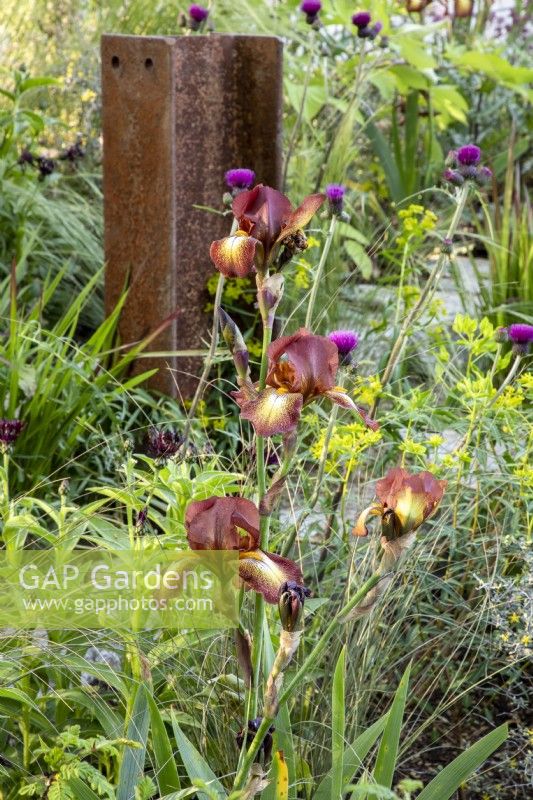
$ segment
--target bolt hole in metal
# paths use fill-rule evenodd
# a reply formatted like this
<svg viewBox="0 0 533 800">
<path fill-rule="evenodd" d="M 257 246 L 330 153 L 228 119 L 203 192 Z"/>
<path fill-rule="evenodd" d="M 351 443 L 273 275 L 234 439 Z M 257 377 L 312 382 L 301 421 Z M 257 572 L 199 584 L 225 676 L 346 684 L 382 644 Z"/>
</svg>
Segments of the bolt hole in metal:
<svg viewBox="0 0 533 800">
<path fill-rule="evenodd" d="M 118 56 L 114 55 L 111 60 L 111 64 L 113 68 L 114 69 L 118 69 L 120 65 L 120 60 Z"/>
<path fill-rule="evenodd" d="M 146 69 L 149 70 L 153 69 L 154 63 L 152 59 L 150 58 L 146 58 L 144 64 Z"/>
</svg>

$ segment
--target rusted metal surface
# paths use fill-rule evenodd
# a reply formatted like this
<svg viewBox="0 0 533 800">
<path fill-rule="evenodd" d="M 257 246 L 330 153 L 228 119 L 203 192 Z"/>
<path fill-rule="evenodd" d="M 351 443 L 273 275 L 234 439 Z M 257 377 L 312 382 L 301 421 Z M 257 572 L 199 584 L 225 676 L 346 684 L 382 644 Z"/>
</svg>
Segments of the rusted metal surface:
<svg viewBox="0 0 533 800">
<path fill-rule="evenodd" d="M 106 307 L 109 314 L 127 282 L 131 288 L 119 322 L 122 343 L 136 342 L 178 310 L 178 317 L 153 341 L 150 350 L 171 352 L 201 348 L 207 341 L 209 320 L 204 310 L 207 301 L 206 282 L 214 270 L 208 255 L 211 241 L 227 234 L 232 220 L 193 207 L 197 205 L 221 208 L 225 171 L 238 165 L 253 168 L 259 181 L 279 188 L 281 171 L 282 44 L 276 37 L 219 35 L 178 37 L 146 37 L 106 35 L 102 38 L 102 63 L 106 285 Z M 135 369 L 160 368 L 149 384 L 164 393 L 187 397 L 193 393 L 201 366 L 199 359 L 172 356 L 141 360 Z"/>
</svg>

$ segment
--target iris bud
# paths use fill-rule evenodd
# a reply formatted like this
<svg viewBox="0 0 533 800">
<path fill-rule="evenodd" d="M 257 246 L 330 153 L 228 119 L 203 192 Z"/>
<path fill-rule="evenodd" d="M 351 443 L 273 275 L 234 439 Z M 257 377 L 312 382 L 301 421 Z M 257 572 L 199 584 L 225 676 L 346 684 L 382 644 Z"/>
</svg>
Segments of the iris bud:
<svg viewBox="0 0 533 800">
<path fill-rule="evenodd" d="M 284 630 L 291 633 L 297 631 L 302 630 L 303 626 L 304 608 L 305 598 L 310 595 L 310 590 L 293 581 L 287 581 L 281 586 L 278 607 L 282 626 Z"/>
</svg>

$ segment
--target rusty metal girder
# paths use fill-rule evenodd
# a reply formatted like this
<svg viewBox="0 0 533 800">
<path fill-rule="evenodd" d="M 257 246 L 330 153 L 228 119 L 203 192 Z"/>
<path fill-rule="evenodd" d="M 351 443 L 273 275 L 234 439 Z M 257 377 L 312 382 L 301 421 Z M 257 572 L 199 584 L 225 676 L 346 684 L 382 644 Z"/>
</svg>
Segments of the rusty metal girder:
<svg viewBox="0 0 533 800">
<path fill-rule="evenodd" d="M 225 170 L 242 166 L 254 169 L 258 181 L 279 188 L 281 177 L 282 71 L 282 42 L 275 37 L 227 35 L 156 37 L 103 35 L 101 48 L 104 157 L 104 195 L 107 314 L 111 312 L 127 283 L 130 291 L 121 315 L 119 330 L 122 343 L 134 343 L 156 329 L 177 310 L 179 315 L 155 338 L 149 350 L 170 352 L 168 356 L 141 360 L 135 369 L 159 368 L 149 386 L 172 396 L 191 397 L 201 366 L 199 359 L 175 356 L 176 351 L 197 349 L 205 345 L 209 322 L 204 310 L 207 301 L 206 282 L 214 270 L 209 258 L 210 242 L 227 234 L 232 221 L 193 206 L 221 207 Z"/>
</svg>

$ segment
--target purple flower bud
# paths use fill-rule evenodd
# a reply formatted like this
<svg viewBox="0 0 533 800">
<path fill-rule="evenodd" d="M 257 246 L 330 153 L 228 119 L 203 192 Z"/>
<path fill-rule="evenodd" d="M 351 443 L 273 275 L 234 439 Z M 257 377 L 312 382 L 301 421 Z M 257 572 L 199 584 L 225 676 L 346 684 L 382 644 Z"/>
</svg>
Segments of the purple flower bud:
<svg viewBox="0 0 533 800">
<path fill-rule="evenodd" d="M 54 172 L 55 168 L 55 163 L 53 159 L 48 158 L 44 156 L 38 156 L 37 161 L 38 167 L 41 179 L 48 176 Z"/>
<path fill-rule="evenodd" d="M 344 186 L 340 184 L 329 184 L 326 188 L 326 194 L 333 214 L 337 215 L 342 214 L 344 197 L 346 190 Z"/>
<path fill-rule="evenodd" d="M 18 165 L 23 165 L 27 164 L 32 165 L 34 162 L 36 157 L 25 147 L 21 152 L 18 161 Z"/>
<path fill-rule="evenodd" d="M 471 145 L 465 145 L 459 148 L 456 152 L 456 160 L 460 165 L 465 166 L 477 165 L 479 163 L 481 156 L 481 151 L 478 146 L 469 144 Z"/>
<path fill-rule="evenodd" d="M 236 189 L 243 190 L 250 189 L 253 185 L 255 181 L 255 173 L 253 170 L 245 168 L 237 168 L 228 170 L 225 174 L 225 180 L 229 189 Z"/>
<path fill-rule="evenodd" d="M 80 142 L 79 141 L 65 149 L 60 155 L 59 158 L 61 160 L 67 160 L 73 163 L 85 156 L 85 152 Z"/>
<path fill-rule="evenodd" d="M 328 334 L 328 337 L 337 347 L 342 365 L 350 364 L 352 351 L 359 345 L 359 336 L 355 331 L 349 330 L 337 330 Z"/>
<path fill-rule="evenodd" d="M 522 323 L 518 323 L 508 326 L 507 332 L 510 340 L 514 343 L 527 345 L 533 343 L 533 325 Z"/>
<path fill-rule="evenodd" d="M 209 14 L 209 10 L 206 8 L 196 4 L 192 4 L 189 8 L 189 16 L 195 23 L 199 24 L 205 21 Z"/>
<path fill-rule="evenodd" d="M 293 581 L 288 581 L 283 584 L 280 589 L 278 607 L 283 630 L 290 632 L 301 630 L 303 626 L 303 615 L 305 598 L 310 596 L 310 590 Z"/>
<path fill-rule="evenodd" d="M 219 310 L 219 322 L 223 338 L 233 358 L 238 377 L 243 381 L 249 379 L 249 354 L 243 337 L 237 325 L 229 315 L 221 308 Z"/>
<path fill-rule="evenodd" d="M 137 530 L 141 533 L 145 531 L 146 526 L 148 517 L 148 511 L 147 507 L 143 507 L 137 514 L 135 522 L 135 526 Z"/>
<path fill-rule="evenodd" d="M 477 181 L 479 174 L 478 166 L 472 165 L 466 165 L 464 166 L 460 166 L 459 170 L 464 179 L 473 180 Z"/>
<path fill-rule="evenodd" d="M 495 332 L 494 337 L 497 343 L 505 343 L 509 341 L 509 337 L 507 328 L 503 327 L 499 327 Z"/>
<path fill-rule="evenodd" d="M 14 444 L 20 435 L 25 424 L 23 421 L 15 419 L 8 419 L 2 418 L 0 421 L 0 445 L 6 448 L 10 445 Z"/>
<path fill-rule="evenodd" d="M 477 169 L 476 182 L 480 185 L 484 185 L 488 183 L 492 179 L 493 175 L 492 170 L 486 166 L 482 166 Z"/>
<path fill-rule="evenodd" d="M 456 186 L 460 186 L 464 183 L 464 179 L 462 175 L 459 171 L 448 168 L 444 170 L 443 175 L 444 180 Z"/>
<path fill-rule="evenodd" d="M 362 29 L 367 28 L 371 20 L 371 14 L 366 11 L 361 11 L 355 13 L 352 17 L 352 22 L 357 28 Z"/>
<path fill-rule="evenodd" d="M 370 30 L 370 39 L 374 39 L 378 36 L 381 31 L 383 27 L 383 23 L 379 21 L 374 24 Z"/>
<path fill-rule="evenodd" d="M 449 238 L 445 238 L 442 243 L 441 250 L 443 254 L 450 255 L 453 251 L 453 240 Z"/>
<path fill-rule="evenodd" d="M 158 460 L 163 461 L 173 457 L 178 453 L 183 442 L 182 437 L 175 431 L 171 429 L 167 430 L 151 427 L 148 433 L 148 450 L 151 455 Z"/>
</svg>

